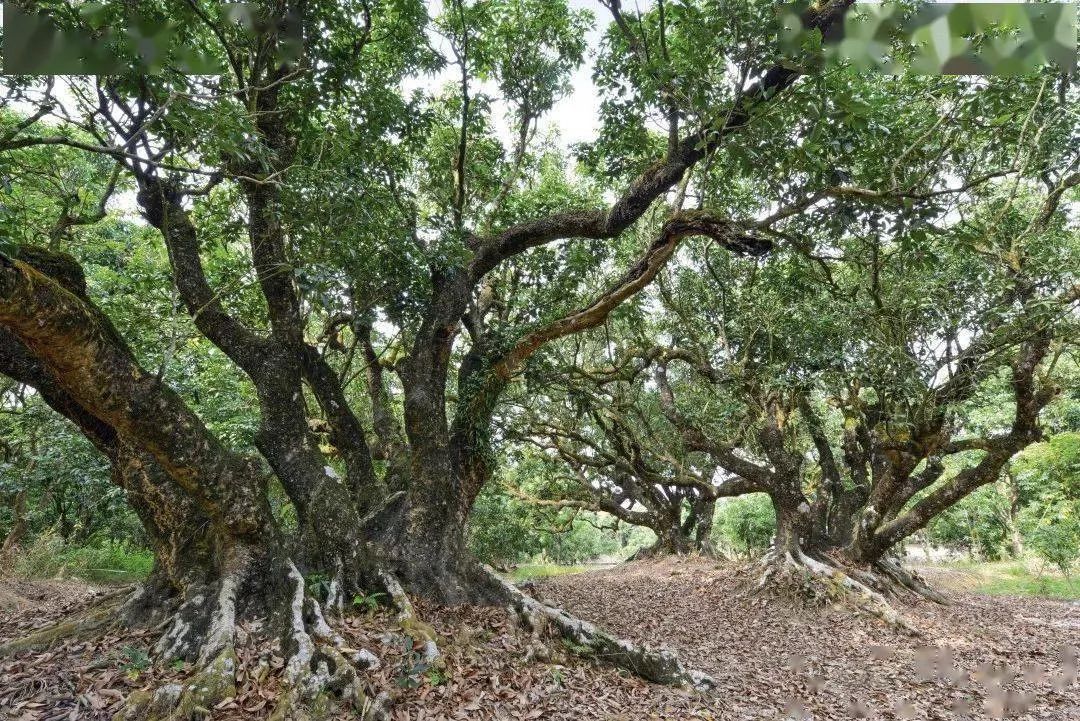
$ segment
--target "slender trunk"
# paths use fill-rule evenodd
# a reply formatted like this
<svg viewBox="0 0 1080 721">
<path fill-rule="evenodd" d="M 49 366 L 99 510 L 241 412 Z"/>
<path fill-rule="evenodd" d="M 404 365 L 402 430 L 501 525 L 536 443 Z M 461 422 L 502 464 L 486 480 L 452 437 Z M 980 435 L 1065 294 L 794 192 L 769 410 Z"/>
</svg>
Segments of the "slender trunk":
<svg viewBox="0 0 1080 721">
<path fill-rule="evenodd" d="M 27 534 L 26 489 L 20 489 L 16 494 L 12 506 L 13 524 L 0 547 L 0 561 L 10 556 L 21 544 Z"/>
<path fill-rule="evenodd" d="M 1018 517 L 1020 504 L 1019 487 L 1016 479 L 1011 470 L 1007 470 L 1006 475 L 1008 479 L 1008 507 L 1006 523 L 1010 540 L 1011 554 L 1014 559 L 1021 559 L 1024 553 L 1023 541 L 1021 536 Z"/>
</svg>

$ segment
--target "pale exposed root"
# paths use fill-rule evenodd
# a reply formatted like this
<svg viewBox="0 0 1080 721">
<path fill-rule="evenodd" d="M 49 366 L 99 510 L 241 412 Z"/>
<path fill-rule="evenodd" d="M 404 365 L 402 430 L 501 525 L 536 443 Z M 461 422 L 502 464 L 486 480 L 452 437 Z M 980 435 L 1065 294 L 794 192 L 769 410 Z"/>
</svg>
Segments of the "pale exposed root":
<svg viewBox="0 0 1080 721">
<path fill-rule="evenodd" d="M 222 578 L 215 595 L 211 595 L 207 590 L 193 591 L 165 622 L 168 628 L 155 645 L 155 654 L 164 659 L 185 658 L 197 658 L 199 667 L 209 665 L 220 653 L 233 644 L 236 630 L 236 595 L 240 580 L 236 574 L 228 574 Z"/>
<path fill-rule="evenodd" d="M 138 584 L 126 599 L 118 610 L 118 615 L 124 622 L 133 627 L 137 626 L 155 628 L 162 628 L 172 621 L 177 601 L 173 599 L 167 599 L 168 591 L 155 582 L 152 577 L 145 582 Z"/>
<path fill-rule="evenodd" d="M 770 549 L 762 558 L 757 561 L 754 565 L 763 569 L 762 574 L 757 584 L 743 593 L 739 594 L 739 597 L 745 597 L 762 590 L 767 587 L 769 582 L 776 574 L 779 566 L 778 561 L 778 556 L 774 549 Z"/>
<path fill-rule="evenodd" d="M 168 684 L 152 692 L 131 693 L 116 721 L 186 721 L 208 717 L 215 706 L 236 693 L 237 593 L 244 575 L 239 572 L 224 576 L 214 595 L 204 593 L 190 599 L 178 610 L 186 612 L 172 624 L 161 645 L 163 652 L 189 646 L 200 639 L 199 671 L 181 685 Z M 327 622 L 319 602 L 306 596 L 304 579 L 292 562 L 286 562 L 289 593 L 286 598 L 284 618 L 287 630 L 283 645 L 287 660 L 283 674 L 283 690 L 272 716 L 277 719 L 312 719 L 327 716 L 340 702 L 352 703 L 357 710 L 370 705 L 357 674 L 357 669 L 377 666 L 379 660 L 368 651 L 349 648 L 344 638 Z M 269 667 L 264 665 L 258 673 L 269 673 Z"/>
<path fill-rule="evenodd" d="M 236 631 L 237 595 L 254 562 L 250 551 L 242 547 L 232 549 L 229 560 L 214 588 L 194 587 L 188 590 L 183 601 L 172 616 L 165 620 L 169 627 L 156 644 L 155 653 L 164 659 L 183 658 L 196 658 L 200 667 L 207 666 L 234 643 Z"/>
<path fill-rule="evenodd" d="M 715 680 L 702 672 L 685 669 L 673 652 L 665 648 L 655 649 L 612 636 L 586 621 L 574 617 L 559 608 L 547 605 L 521 592 L 517 587 L 497 576 L 492 569 L 486 568 L 494 583 L 500 584 L 513 612 L 518 614 L 525 626 L 537 632 L 548 626 L 569 642 L 572 651 L 598 658 L 653 682 L 668 685 L 706 690 L 715 687 Z"/>
<path fill-rule="evenodd" d="M 208 596 L 204 593 L 195 592 L 183 601 L 172 616 L 166 618 L 164 623 L 168 628 L 155 645 L 155 654 L 163 659 L 182 658 L 193 658 L 198 654 L 201 643 L 202 626 L 206 623 Z"/>
<path fill-rule="evenodd" d="M 211 595 L 205 591 L 190 596 L 176 611 L 165 634 L 160 638 L 155 648 L 161 659 L 196 657 L 199 670 L 182 684 L 166 684 L 153 691 L 139 691 L 129 694 L 123 707 L 113 718 L 117 721 L 188 721 L 208 718 L 216 704 L 235 695 L 238 661 L 234 646 L 236 637 L 236 596 L 241 580 L 239 571 L 223 575 L 215 595 Z"/>
<path fill-rule="evenodd" d="M 369 704 L 357 674 L 357 665 L 371 666 L 378 661 L 370 652 L 346 648 L 343 637 L 329 626 L 317 601 L 305 597 L 304 579 L 291 561 L 288 565 L 288 578 L 293 588 L 288 609 L 288 638 L 290 653 L 285 669 L 285 692 L 271 718 L 280 720 L 318 718 L 326 716 L 337 702 L 352 702 L 359 710 Z M 352 653 L 351 660 L 345 653 Z"/>
<path fill-rule="evenodd" d="M 293 647 L 285 671 L 286 680 L 294 686 L 300 683 L 306 671 L 310 666 L 314 653 L 314 643 L 307 632 L 303 621 L 304 593 L 304 578 L 290 561 L 288 577 L 293 584 L 293 593 L 290 600 L 289 613 L 289 626 L 290 640 Z"/>
<path fill-rule="evenodd" d="M 344 597 L 343 580 L 344 574 L 342 558 L 339 555 L 336 559 L 334 576 L 330 579 L 326 602 L 325 602 L 326 614 L 334 618 L 342 618 L 344 611 Z"/>
<path fill-rule="evenodd" d="M 433 627 L 419 619 L 407 595 L 397 578 L 390 572 L 384 570 L 379 572 L 379 578 L 397 612 L 395 619 L 402 631 L 411 639 L 420 652 L 422 661 L 429 666 L 442 664 L 441 654 L 436 641 L 437 635 Z"/>
<path fill-rule="evenodd" d="M 332 628 L 327 622 L 323 614 L 320 604 L 312 598 L 307 598 L 305 601 L 305 616 L 310 619 L 311 634 L 318 640 L 339 647 L 343 646 L 345 642 L 343 637 Z"/>
<path fill-rule="evenodd" d="M 202 666 L 207 665 L 221 653 L 233 645 L 236 633 L 236 596 L 240 580 L 236 574 L 226 574 L 222 580 L 217 595 L 215 610 L 200 650 L 198 662 Z"/>
<path fill-rule="evenodd" d="M 235 677 L 239 662 L 233 648 L 230 644 L 182 684 L 167 684 L 158 688 L 152 693 L 148 691 L 136 691 L 129 694 L 122 709 L 113 716 L 114 721 L 194 721 L 211 717 L 212 709 L 220 702 L 236 695 Z"/>
<path fill-rule="evenodd" d="M 818 561 L 797 549 L 798 559 L 814 573 L 840 584 L 840 586 L 854 593 L 856 597 L 856 606 L 880 618 L 890 625 L 902 628 L 911 633 L 917 634 L 918 630 L 907 618 L 895 610 L 889 602 L 881 593 L 837 568 Z"/>
<path fill-rule="evenodd" d="M 874 566 L 896 583 L 919 596 L 943 605 L 951 605 L 952 601 L 941 593 L 932 588 L 915 573 L 907 570 L 898 564 L 888 559 L 880 559 Z"/>
</svg>

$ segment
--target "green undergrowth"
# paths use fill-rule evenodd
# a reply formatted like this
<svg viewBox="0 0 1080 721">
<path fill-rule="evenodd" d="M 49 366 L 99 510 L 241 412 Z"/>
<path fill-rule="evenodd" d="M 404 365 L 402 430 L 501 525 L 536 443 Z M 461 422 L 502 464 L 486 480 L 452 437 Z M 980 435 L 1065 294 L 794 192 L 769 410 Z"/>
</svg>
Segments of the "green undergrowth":
<svg viewBox="0 0 1080 721">
<path fill-rule="evenodd" d="M 150 572 L 153 565 L 153 556 L 149 550 L 114 541 L 102 540 L 86 545 L 75 545 L 66 543 L 57 535 L 46 533 L 37 537 L 32 544 L 22 550 L 14 560 L 13 569 L 17 576 L 36 579 L 77 578 L 96 583 L 124 583 L 144 579 Z"/>
<path fill-rule="evenodd" d="M 1036 561 L 1025 561 L 1013 560 L 994 562 L 972 562 L 968 561 L 945 564 L 935 567 L 958 572 L 957 585 L 968 591 L 990 595 L 1032 596 L 1064 600 L 1080 600 L 1080 579 L 1074 577 L 1070 579 Z"/>
<path fill-rule="evenodd" d="M 580 573 L 588 570 L 588 566 L 578 565 L 536 564 L 523 564 L 516 567 L 509 575 L 510 580 L 517 582 L 533 579 Z"/>
</svg>

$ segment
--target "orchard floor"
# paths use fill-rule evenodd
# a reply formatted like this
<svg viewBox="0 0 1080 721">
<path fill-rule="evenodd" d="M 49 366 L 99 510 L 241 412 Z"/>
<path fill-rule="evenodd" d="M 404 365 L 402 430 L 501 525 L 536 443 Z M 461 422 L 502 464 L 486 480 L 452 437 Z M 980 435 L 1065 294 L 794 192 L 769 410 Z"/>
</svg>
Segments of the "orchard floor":
<svg viewBox="0 0 1080 721">
<path fill-rule="evenodd" d="M 374 689 L 397 689 L 391 719 L 627 719 L 967 719 L 1002 718 L 1068 721 L 1080 719 L 1080 692 L 1075 661 L 1080 642 L 1080 603 L 948 591 L 956 603 L 945 607 L 922 601 L 900 607 L 924 632 L 915 638 L 836 608 L 808 607 L 768 597 L 739 598 L 736 588 L 749 578 L 743 569 L 700 559 L 662 559 L 547 579 L 537 585 L 543 599 L 628 638 L 676 649 L 686 665 L 711 673 L 719 687 L 707 694 L 658 687 L 599 663 L 572 656 L 559 642 L 540 643 L 517 630 L 506 613 L 496 609 L 441 609 L 420 605 L 417 610 L 436 628 L 447 663 L 445 672 L 410 673 L 399 639 L 386 635 L 387 617 L 348 615 L 343 629 L 351 645 L 368 648 L 381 657 L 381 668 L 365 676 Z M 0 659 L 0 719 L 110 719 L 130 691 L 184 678 L 189 668 L 153 666 L 146 656 L 154 635 L 111 632 L 62 642 L 48 651 L 26 652 Z M 0 644 L 64 617 L 106 591 L 75 582 L 31 582 L 0 579 Z M 260 681 L 254 671 L 261 657 L 274 669 L 284 663 L 274 641 L 258 641 L 259 629 L 252 627 L 241 645 L 237 696 L 211 710 L 211 719 L 267 719 L 279 689 L 275 672 Z M 940 589 L 951 585 L 945 571 L 933 577 Z"/>
</svg>

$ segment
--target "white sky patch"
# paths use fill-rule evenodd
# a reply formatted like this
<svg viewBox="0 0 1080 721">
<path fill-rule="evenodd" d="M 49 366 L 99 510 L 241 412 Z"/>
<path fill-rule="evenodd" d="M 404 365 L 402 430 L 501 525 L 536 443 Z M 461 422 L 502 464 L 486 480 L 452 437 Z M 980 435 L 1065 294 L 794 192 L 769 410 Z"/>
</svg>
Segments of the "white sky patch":
<svg viewBox="0 0 1080 721">
<path fill-rule="evenodd" d="M 538 137 L 545 137 L 555 133 L 562 148 L 568 148 L 574 144 L 592 140 L 598 135 L 600 104 L 598 90 L 592 79 L 596 55 L 602 38 L 612 20 L 610 13 L 598 0 L 568 0 L 569 7 L 575 10 L 586 9 L 594 14 L 593 28 L 586 34 L 586 49 L 584 61 L 570 76 L 570 92 L 559 100 L 538 124 Z M 448 85 L 457 85 L 460 81 L 460 68 L 451 62 L 437 74 L 409 77 L 402 85 L 402 92 L 407 95 L 418 88 L 434 94 Z M 492 104 L 492 123 L 499 138 L 507 148 L 511 146 L 515 132 L 511 125 L 512 114 L 506 103 L 500 99 Z M 453 57 L 447 39 L 429 30 L 429 41 L 436 50 L 452 61 Z M 471 78 L 470 89 L 471 93 L 483 92 L 495 98 L 498 94 L 493 83 L 483 83 Z M 428 14 L 435 18 L 446 4 L 440 0 L 427 0 Z M 637 5 L 644 8 L 650 4 L 646 1 Z"/>
</svg>

